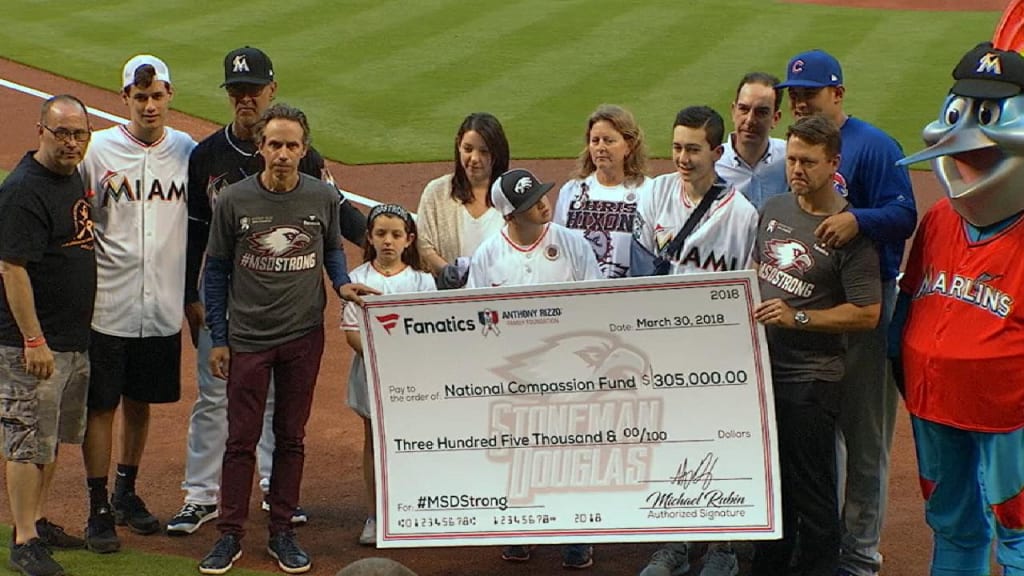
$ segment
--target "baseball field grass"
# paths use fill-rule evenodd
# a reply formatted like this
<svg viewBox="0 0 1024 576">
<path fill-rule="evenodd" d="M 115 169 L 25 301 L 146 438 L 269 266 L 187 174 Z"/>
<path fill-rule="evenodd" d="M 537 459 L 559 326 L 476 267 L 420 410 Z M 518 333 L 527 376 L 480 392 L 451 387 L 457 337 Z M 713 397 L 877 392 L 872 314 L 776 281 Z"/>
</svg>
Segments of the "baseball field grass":
<svg viewBox="0 0 1024 576">
<path fill-rule="evenodd" d="M 231 116 L 220 88 L 223 54 L 246 43 L 263 48 L 273 59 L 280 84 L 279 99 L 299 106 L 309 114 L 317 147 L 328 156 L 349 163 L 403 162 L 448 159 L 454 130 L 466 113 L 483 110 L 495 113 L 505 124 L 514 158 L 573 157 L 581 147 L 586 116 L 601 102 L 617 103 L 632 109 L 649 135 L 649 147 L 656 156 L 668 155 L 674 112 L 686 105 L 709 104 L 726 115 L 737 82 L 746 71 L 763 70 L 782 76 L 791 55 L 816 46 L 831 51 L 844 64 L 849 111 L 890 131 L 909 152 L 920 148 L 920 128 L 935 116 L 957 59 L 978 42 L 988 39 L 1000 14 L 992 12 L 938 12 L 886 11 L 791 4 L 766 0 L 654 0 L 633 3 L 614 0 L 484 0 L 469 5 L 458 0 L 354 0 L 327 3 L 315 0 L 233 2 L 172 0 L 154 3 L 95 0 L 89 2 L 12 0 L 5 3 L 4 26 L 0 27 L 1 56 L 109 89 L 118 90 L 122 63 L 135 53 L 150 52 L 168 61 L 177 92 L 173 104 L 177 109 L 218 122 Z"/>
</svg>

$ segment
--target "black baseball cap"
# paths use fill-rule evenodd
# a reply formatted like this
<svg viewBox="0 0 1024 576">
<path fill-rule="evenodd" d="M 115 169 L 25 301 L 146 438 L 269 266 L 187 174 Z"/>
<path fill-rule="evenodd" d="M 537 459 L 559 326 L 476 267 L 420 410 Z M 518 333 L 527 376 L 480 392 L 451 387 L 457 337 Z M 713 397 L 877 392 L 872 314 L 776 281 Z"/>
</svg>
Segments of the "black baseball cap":
<svg viewBox="0 0 1024 576">
<path fill-rule="evenodd" d="M 1016 52 L 995 49 L 990 41 L 980 44 L 963 56 L 952 73 L 956 81 L 951 91 L 955 94 L 975 98 L 988 98 L 1001 99 L 1019 95 L 1024 89 L 1024 56 Z"/>
<path fill-rule="evenodd" d="M 539 201 L 554 185 L 554 183 L 542 183 L 530 172 L 524 169 L 514 169 L 504 172 L 491 186 L 491 197 L 493 205 L 505 216 L 516 214 L 526 211 Z"/>
<path fill-rule="evenodd" d="M 221 87 L 242 83 L 265 85 L 274 81 L 273 65 L 269 57 L 259 49 L 246 46 L 229 52 L 225 57 L 224 64 L 225 79 Z"/>
</svg>

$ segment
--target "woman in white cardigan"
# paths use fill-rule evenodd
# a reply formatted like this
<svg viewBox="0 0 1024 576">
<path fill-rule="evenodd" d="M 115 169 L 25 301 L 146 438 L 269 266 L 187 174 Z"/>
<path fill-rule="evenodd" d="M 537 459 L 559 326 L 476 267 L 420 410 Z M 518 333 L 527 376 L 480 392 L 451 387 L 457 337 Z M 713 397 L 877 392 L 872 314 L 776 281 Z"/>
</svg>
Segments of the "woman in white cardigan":
<svg viewBox="0 0 1024 576">
<path fill-rule="evenodd" d="M 504 224 L 502 216 L 490 203 L 490 185 L 509 168 L 509 146 L 501 124 L 493 115 L 486 113 L 472 113 L 462 123 L 454 140 L 454 172 L 430 181 L 423 191 L 418 208 L 418 248 L 424 261 L 435 275 L 456 278 L 462 277 L 462 266 L 454 266 L 459 270 L 444 274 L 446 268 L 457 264 L 457 258 L 471 256 L 483 239 L 499 231 Z M 447 287 L 454 287 L 450 281 Z"/>
</svg>

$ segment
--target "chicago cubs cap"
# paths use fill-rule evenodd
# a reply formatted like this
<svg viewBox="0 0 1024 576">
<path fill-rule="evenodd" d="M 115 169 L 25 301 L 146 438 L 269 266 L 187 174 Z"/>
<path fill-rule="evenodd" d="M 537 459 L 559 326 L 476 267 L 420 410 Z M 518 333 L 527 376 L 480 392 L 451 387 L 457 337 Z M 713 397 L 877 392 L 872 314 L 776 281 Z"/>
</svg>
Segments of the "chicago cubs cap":
<svg viewBox="0 0 1024 576">
<path fill-rule="evenodd" d="M 989 98 L 1000 99 L 1019 95 L 1024 89 L 1024 57 L 1020 53 L 995 49 L 990 42 L 980 44 L 963 56 L 952 73 L 956 81 L 951 91 L 955 94 L 976 98 Z"/>
<path fill-rule="evenodd" d="M 554 183 L 542 183 L 530 172 L 524 169 L 513 169 L 505 172 L 492 184 L 491 191 L 492 203 L 504 216 L 508 216 L 526 211 L 542 198 L 554 185 Z"/>
<path fill-rule="evenodd" d="M 151 65 L 155 71 L 155 75 L 154 80 L 163 81 L 171 85 L 171 79 L 169 69 L 165 63 L 157 57 L 146 54 L 141 54 L 133 57 L 125 63 L 122 73 L 122 88 L 127 88 L 135 84 L 135 74 L 138 69 L 145 65 Z"/>
<path fill-rule="evenodd" d="M 822 50 L 817 49 L 798 54 L 789 61 L 786 81 L 779 84 L 775 88 L 803 87 L 818 88 L 843 85 L 842 69 L 839 63 L 833 56 Z"/>
<path fill-rule="evenodd" d="M 243 83 L 266 85 L 274 81 L 273 65 L 269 57 L 263 52 L 256 48 L 247 46 L 230 51 L 224 58 L 224 69 L 225 79 L 221 86 Z"/>
</svg>

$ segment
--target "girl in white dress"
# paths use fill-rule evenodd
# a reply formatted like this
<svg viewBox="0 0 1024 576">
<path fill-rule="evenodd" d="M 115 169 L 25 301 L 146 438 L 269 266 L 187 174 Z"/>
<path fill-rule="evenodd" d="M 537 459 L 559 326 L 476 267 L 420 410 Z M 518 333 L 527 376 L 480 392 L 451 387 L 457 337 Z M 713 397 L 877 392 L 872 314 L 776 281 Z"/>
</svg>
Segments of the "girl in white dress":
<svg viewBox="0 0 1024 576">
<path fill-rule="evenodd" d="M 436 291 L 434 277 L 425 270 L 416 245 L 417 227 L 410 214 L 400 206 L 392 204 L 374 206 L 368 217 L 367 234 L 364 250 L 364 263 L 350 272 L 352 282 L 365 284 L 385 294 Z M 345 301 L 342 325 L 348 345 L 355 351 L 349 376 L 347 400 L 349 406 L 364 419 L 363 475 L 368 498 L 368 516 L 359 539 L 361 545 L 374 545 L 376 541 L 375 484 L 371 416 L 356 304 Z"/>
</svg>

